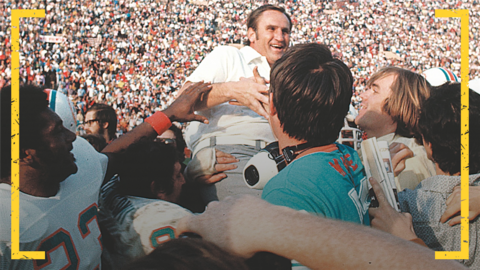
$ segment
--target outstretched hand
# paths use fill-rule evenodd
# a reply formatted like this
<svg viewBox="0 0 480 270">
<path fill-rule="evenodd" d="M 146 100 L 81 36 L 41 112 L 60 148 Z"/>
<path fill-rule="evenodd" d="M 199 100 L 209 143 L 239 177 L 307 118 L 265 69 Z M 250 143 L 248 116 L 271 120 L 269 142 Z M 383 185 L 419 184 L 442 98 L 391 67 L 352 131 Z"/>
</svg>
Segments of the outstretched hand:
<svg viewBox="0 0 480 270">
<path fill-rule="evenodd" d="M 212 86 L 210 83 L 205 83 L 202 81 L 189 85 L 176 99 L 168 108 L 162 111 L 167 115 L 171 121 L 187 122 L 192 121 L 199 121 L 207 124 L 209 123 L 207 118 L 203 116 L 195 114 L 195 105 L 196 103 L 204 93 L 206 93 L 211 90 Z"/>
<path fill-rule="evenodd" d="M 400 213 L 391 207 L 380 185 L 374 178 L 370 178 L 369 180 L 375 193 L 377 199 L 379 203 L 379 208 L 370 208 L 369 213 L 373 218 L 371 221 L 371 225 L 372 227 L 383 231 L 406 240 L 411 240 L 417 238 L 413 228 L 412 217 L 409 213 Z"/>
<path fill-rule="evenodd" d="M 238 165 L 232 164 L 240 161 L 231 155 L 215 149 L 216 160 L 215 169 L 216 173 L 212 174 L 199 176 L 194 180 L 198 183 L 205 184 L 213 184 L 222 180 L 228 176 L 223 172 L 230 170 L 236 169 Z"/>
<path fill-rule="evenodd" d="M 394 142 L 390 144 L 389 148 L 390 154 L 392 161 L 392 165 L 394 169 L 394 175 L 397 176 L 405 169 L 405 163 L 407 159 L 413 157 L 414 155 L 413 151 L 408 147 L 405 144 L 401 143 Z"/>
<path fill-rule="evenodd" d="M 454 187 L 454 189 L 452 194 L 447 198 L 446 203 L 447 207 L 445 211 L 440 220 L 440 222 L 444 223 L 451 218 L 451 220 L 447 223 L 451 226 L 461 223 L 461 218 L 460 214 L 461 206 L 461 190 L 460 186 Z M 469 220 L 475 219 L 480 213 L 480 186 L 470 186 L 469 195 Z"/>
<path fill-rule="evenodd" d="M 246 106 L 260 115 L 268 119 L 268 114 L 265 109 L 264 105 L 266 105 L 269 103 L 268 94 L 268 87 L 265 85 L 270 82 L 259 75 L 258 71 L 258 67 L 254 67 L 253 72 L 254 76 L 249 78 L 241 77 L 238 82 L 232 83 L 231 92 L 232 98 L 236 100 L 228 103 L 232 105 Z"/>
</svg>

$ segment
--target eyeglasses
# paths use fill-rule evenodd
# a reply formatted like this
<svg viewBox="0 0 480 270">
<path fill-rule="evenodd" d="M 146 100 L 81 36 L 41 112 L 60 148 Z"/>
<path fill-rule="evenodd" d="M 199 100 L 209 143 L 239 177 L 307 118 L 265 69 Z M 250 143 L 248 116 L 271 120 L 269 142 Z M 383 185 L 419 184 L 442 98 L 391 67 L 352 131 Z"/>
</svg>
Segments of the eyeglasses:
<svg viewBox="0 0 480 270">
<path fill-rule="evenodd" d="M 90 125 L 95 122 L 100 121 L 99 119 L 90 119 L 92 120 L 88 120 L 84 122 L 84 125 Z"/>
</svg>

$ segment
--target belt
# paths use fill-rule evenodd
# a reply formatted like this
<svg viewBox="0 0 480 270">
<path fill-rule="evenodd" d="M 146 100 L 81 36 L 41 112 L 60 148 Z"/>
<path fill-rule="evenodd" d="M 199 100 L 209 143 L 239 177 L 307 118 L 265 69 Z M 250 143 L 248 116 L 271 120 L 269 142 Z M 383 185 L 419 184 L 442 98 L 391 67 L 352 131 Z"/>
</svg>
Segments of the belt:
<svg viewBox="0 0 480 270">
<path fill-rule="evenodd" d="M 225 136 L 220 137 L 212 136 L 214 137 L 210 137 L 210 140 L 206 139 L 203 140 L 196 145 L 195 149 L 196 151 L 192 154 L 194 155 L 200 150 L 206 147 L 208 147 L 218 145 L 246 145 L 255 147 L 256 151 L 257 150 L 264 148 L 267 144 L 268 143 L 262 140 L 254 140 L 242 139 L 237 137 Z"/>
</svg>

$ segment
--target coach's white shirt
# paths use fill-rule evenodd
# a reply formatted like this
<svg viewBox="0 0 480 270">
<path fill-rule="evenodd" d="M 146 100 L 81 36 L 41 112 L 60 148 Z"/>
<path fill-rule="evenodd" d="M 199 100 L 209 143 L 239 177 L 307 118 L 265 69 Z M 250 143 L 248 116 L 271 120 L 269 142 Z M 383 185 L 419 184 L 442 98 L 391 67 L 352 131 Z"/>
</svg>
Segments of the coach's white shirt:
<svg viewBox="0 0 480 270">
<path fill-rule="evenodd" d="M 188 146 L 192 151 L 194 155 L 202 148 L 209 146 L 210 137 L 225 138 L 221 144 L 227 144 L 225 141 L 229 142 L 228 144 L 242 144 L 249 140 L 253 146 L 256 140 L 261 140 L 269 143 L 275 140 L 271 130 L 268 121 L 264 118 L 245 106 L 241 106 L 231 105 L 227 102 L 200 112 L 198 112 L 208 118 L 210 123 L 206 124 L 192 121 L 186 129 L 185 138 Z M 258 66 L 259 75 L 269 80 L 270 72 L 270 67 L 265 57 L 261 55 L 251 47 L 247 46 L 240 49 L 229 46 L 221 46 L 214 49 L 201 63 L 198 67 L 186 81 L 197 82 L 202 80 L 206 82 L 219 83 L 234 81 L 239 81 L 241 77 L 253 77 L 253 67 Z"/>
</svg>

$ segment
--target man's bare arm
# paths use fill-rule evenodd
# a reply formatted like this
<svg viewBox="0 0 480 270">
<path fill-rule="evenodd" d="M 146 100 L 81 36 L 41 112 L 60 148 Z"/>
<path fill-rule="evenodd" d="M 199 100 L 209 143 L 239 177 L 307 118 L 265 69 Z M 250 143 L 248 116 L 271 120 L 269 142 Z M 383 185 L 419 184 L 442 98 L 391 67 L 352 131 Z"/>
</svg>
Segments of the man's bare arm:
<svg viewBox="0 0 480 270">
<path fill-rule="evenodd" d="M 266 81 L 258 73 L 257 66 L 254 69 L 254 77 L 250 78 L 242 78 L 238 81 L 234 82 L 214 83 L 211 90 L 201 96 L 195 105 L 195 111 L 201 111 L 216 106 L 223 103 L 235 100 L 236 101 L 235 105 L 240 105 L 248 107 L 263 117 L 268 118 L 268 116 L 262 104 L 268 104 L 268 87 L 265 85 Z M 180 94 L 185 89 L 193 83 L 188 80 L 180 90 Z"/>
<path fill-rule="evenodd" d="M 208 205 L 204 214 L 182 218 L 177 228 L 177 233 L 193 232 L 229 251 L 244 257 L 250 257 L 256 252 L 267 251 L 290 259 L 294 259 L 312 269 L 463 269 L 467 269 L 456 262 L 435 260 L 434 252 L 424 247 L 371 228 L 341 221 L 322 218 L 284 207 L 272 205 L 252 196 L 245 195 L 239 198 L 229 198 L 220 202 L 213 202 Z"/>
<path fill-rule="evenodd" d="M 208 121 L 205 117 L 194 113 L 194 104 L 202 94 L 210 90 L 211 88 L 211 84 L 200 82 L 188 86 L 183 93 L 177 97 L 177 99 L 166 109 L 163 112 L 170 121 L 178 121 L 182 122 L 193 121 L 199 121 L 204 123 L 208 123 Z M 148 123 L 142 123 L 138 127 L 115 140 L 101 151 L 109 157 L 107 174 L 106 175 L 105 181 L 108 181 L 118 170 L 118 166 L 120 166 L 117 161 L 116 154 L 127 148 L 127 147 L 143 138 L 153 139 L 158 135 L 156 130 Z M 169 128 L 167 127 L 162 132 Z"/>
</svg>

